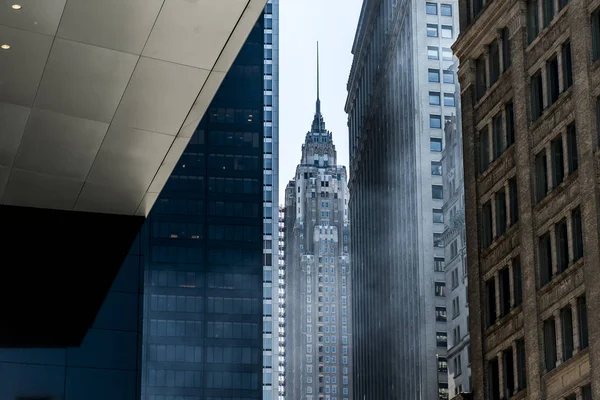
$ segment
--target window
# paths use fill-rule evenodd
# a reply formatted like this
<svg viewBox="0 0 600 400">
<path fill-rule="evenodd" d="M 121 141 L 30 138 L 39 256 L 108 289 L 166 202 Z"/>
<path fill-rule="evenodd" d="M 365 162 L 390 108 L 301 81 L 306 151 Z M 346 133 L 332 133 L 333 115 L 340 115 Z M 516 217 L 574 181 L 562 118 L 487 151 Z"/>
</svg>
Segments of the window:
<svg viewBox="0 0 600 400">
<path fill-rule="evenodd" d="M 450 70 L 444 70 L 443 73 L 443 82 L 446 83 L 453 84 L 455 83 L 455 79 L 454 72 Z"/>
<path fill-rule="evenodd" d="M 438 26 L 434 24 L 427 24 L 427 36 L 430 37 L 438 37 Z"/>
<path fill-rule="evenodd" d="M 436 343 L 438 347 L 441 347 L 446 348 L 447 344 L 447 333 L 445 332 L 436 332 Z"/>
<path fill-rule="evenodd" d="M 436 223 L 444 223 L 443 212 L 441 209 L 433 209 L 433 222 Z"/>
<path fill-rule="evenodd" d="M 547 87 L 548 91 L 547 95 L 548 99 L 548 106 L 551 106 L 558 99 L 559 93 L 559 79 L 558 58 L 555 56 L 548 61 L 546 66 L 547 80 Z"/>
<path fill-rule="evenodd" d="M 514 389 L 514 373 L 513 352 L 512 347 L 507 349 L 502 352 L 502 356 L 503 376 L 504 377 L 503 384 L 503 391 L 505 399 L 510 399 Z"/>
<path fill-rule="evenodd" d="M 429 92 L 429 104 L 432 105 L 441 105 L 440 94 L 439 92 Z"/>
<path fill-rule="evenodd" d="M 532 120 L 535 121 L 540 117 L 543 111 L 543 93 L 542 78 L 541 71 L 539 71 L 531 77 L 531 98 L 532 116 Z"/>
<path fill-rule="evenodd" d="M 505 266 L 499 273 L 500 300 L 499 298 L 500 305 L 500 317 L 507 315 L 510 311 L 510 278 L 509 269 Z"/>
<path fill-rule="evenodd" d="M 542 0 L 543 16 L 543 24 L 544 28 L 550 25 L 551 22 L 554 17 L 554 0 Z"/>
<path fill-rule="evenodd" d="M 563 9 L 568 3 L 569 0 L 559 0 L 559 11 Z"/>
<path fill-rule="evenodd" d="M 453 38 L 453 30 L 452 26 L 448 25 L 442 25 L 441 28 L 442 34 L 442 38 Z"/>
<path fill-rule="evenodd" d="M 455 297 L 453 300 L 453 318 L 457 317 L 460 313 L 460 304 L 459 297 Z"/>
<path fill-rule="evenodd" d="M 482 223 L 482 240 L 481 238 L 482 245 L 482 249 L 485 249 L 491 245 L 493 239 L 492 226 L 492 210 L 490 201 L 486 202 L 482 207 L 481 219 L 482 218 L 481 225 Z"/>
<path fill-rule="evenodd" d="M 487 311 L 486 315 L 487 321 L 487 328 L 495 324 L 497 318 L 496 311 L 496 292 L 495 279 L 491 279 L 486 282 L 486 289 Z"/>
<path fill-rule="evenodd" d="M 443 47 L 442 52 L 443 53 L 442 56 L 443 60 L 448 61 L 452 61 L 453 59 L 453 54 L 451 48 L 449 48 Z"/>
<path fill-rule="evenodd" d="M 432 198 L 435 199 L 443 199 L 443 186 L 439 185 L 432 185 Z"/>
<path fill-rule="evenodd" d="M 437 358 L 438 366 L 438 371 L 441 372 L 447 372 L 447 359 L 444 357 L 439 357 Z"/>
<path fill-rule="evenodd" d="M 458 245 L 456 240 L 455 240 L 451 243 L 450 248 L 450 253 L 451 259 L 453 259 L 458 256 Z M 455 273 L 458 275 L 458 272 Z"/>
<path fill-rule="evenodd" d="M 489 129 L 487 125 L 479 132 L 479 159 L 480 173 L 483 173 L 488 167 L 490 163 L 490 146 Z"/>
<path fill-rule="evenodd" d="M 511 51 L 510 46 L 509 31 L 508 27 L 506 27 L 502 29 L 501 35 L 503 54 L 503 68 L 505 72 L 511 65 Z"/>
<path fill-rule="evenodd" d="M 437 15 L 437 4 L 435 3 L 427 2 L 426 5 L 426 13 L 429 15 Z"/>
<path fill-rule="evenodd" d="M 435 282 L 435 296 L 440 297 L 444 297 L 446 296 L 446 292 L 445 283 L 441 282 Z"/>
<path fill-rule="evenodd" d="M 574 261 L 576 261 L 583 257 L 584 254 L 583 249 L 583 241 L 582 220 L 581 211 L 579 207 L 578 207 L 572 211 L 572 236 L 574 256 Z"/>
<path fill-rule="evenodd" d="M 573 83 L 572 61 L 571 48 L 570 42 L 567 42 L 562 45 L 562 52 L 563 86 L 564 86 L 563 91 L 564 91 L 571 87 Z"/>
<path fill-rule="evenodd" d="M 551 142 L 551 151 L 552 173 L 552 183 L 554 189 L 563 182 L 564 178 L 564 163 L 563 148 L 562 137 L 560 136 Z"/>
<path fill-rule="evenodd" d="M 444 242 L 442 238 L 442 234 L 440 233 L 433 233 L 433 243 L 434 247 L 441 248 L 445 247 L 444 246 Z"/>
<path fill-rule="evenodd" d="M 445 262 L 444 258 L 435 257 L 434 260 L 434 271 L 437 272 L 444 272 L 445 268 Z"/>
<path fill-rule="evenodd" d="M 517 365 L 518 389 L 525 389 L 527 386 L 526 360 L 525 345 L 524 340 L 522 339 L 516 341 Z"/>
<path fill-rule="evenodd" d="M 535 156 L 535 162 L 536 188 L 536 199 L 538 203 L 546 196 L 547 192 L 548 185 L 547 170 L 547 161 L 546 152 L 547 151 L 543 150 Z"/>
<path fill-rule="evenodd" d="M 523 300 L 522 287 L 522 276 L 520 258 L 516 257 L 512 262 L 513 270 L 513 279 L 514 301 L 514 305 L 517 306 L 521 304 Z"/>
<path fill-rule="evenodd" d="M 593 61 L 600 59 L 600 7 L 592 13 L 592 39 L 593 39 L 592 43 L 593 47 Z"/>
<path fill-rule="evenodd" d="M 442 322 L 446 321 L 447 319 L 446 307 L 436 307 L 436 320 Z"/>
<path fill-rule="evenodd" d="M 539 17 L 538 0 L 527 0 L 527 20 L 528 42 L 532 43 L 538 35 L 540 30 L 539 23 Z"/>
<path fill-rule="evenodd" d="M 455 101 L 455 94 L 453 93 L 444 93 L 444 106 L 454 107 L 456 106 Z"/>
<path fill-rule="evenodd" d="M 475 84 L 476 90 L 476 99 L 479 100 L 484 96 L 487 89 L 487 71 L 485 57 L 486 56 L 482 55 L 475 61 L 476 76 L 476 80 Z"/>
<path fill-rule="evenodd" d="M 582 400 L 592 400 L 592 393 L 591 384 L 587 385 L 582 388 Z"/>
<path fill-rule="evenodd" d="M 562 344 L 563 362 L 568 360 L 573 357 L 574 345 L 574 336 L 572 314 L 572 310 L 570 305 L 560 310 L 562 340 Z"/>
<path fill-rule="evenodd" d="M 431 173 L 432 175 L 441 176 L 442 174 L 442 163 L 437 161 L 432 161 L 431 164 Z"/>
<path fill-rule="evenodd" d="M 434 46 L 428 46 L 428 59 L 433 60 L 438 60 L 439 58 L 439 48 Z"/>
<path fill-rule="evenodd" d="M 545 365 L 546 371 L 552 371 L 556 366 L 557 359 L 556 336 L 556 327 L 554 318 L 553 317 L 543 322 L 544 342 Z"/>
<path fill-rule="evenodd" d="M 453 343 L 455 346 L 459 344 L 461 341 L 462 337 L 461 335 L 460 324 L 453 329 L 453 335 L 454 335 L 453 339 Z"/>
<path fill-rule="evenodd" d="M 567 148 L 568 166 L 568 170 L 569 174 L 573 173 L 574 171 L 578 169 L 578 158 L 577 145 L 575 124 L 573 123 L 567 127 Z"/>
<path fill-rule="evenodd" d="M 430 82 L 439 83 L 440 81 L 440 73 L 438 69 L 429 69 L 428 72 L 428 81 Z"/>
<path fill-rule="evenodd" d="M 577 299 L 577 307 L 579 328 L 580 350 L 583 350 L 589 346 L 588 325 L 586 298 L 585 297 L 581 297 Z"/>
<path fill-rule="evenodd" d="M 473 16 L 477 16 L 482 10 L 484 5 L 484 0 L 473 0 Z"/>
<path fill-rule="evenodd" d="M 501 60 L 500 59 L 499 44 L 497 40 L 494 40 L 489 46 L 489 52 L 488 56 L 489 58 L 490 80 L 490 86 L 494 85 L 498 81 L 500 74 L 500 64 Z"/>
<path fill-rule="evenodd" d="M 493 400 L 500 400 L 500 396 L 499 389 L 500 391 L 499 374 L 499 365 L 498 360 L 499 359 L 495 358 L 488 362 L 487 374 L 489 383 L 488 390 L 488 396 L 486 396 L 486 399 Z"/>
<path fill-rule="evenodd" d="M 539 238 L 539 263 L 540 281 L 542 287 L 546 284 L 549 283 L 552 278 L 552 254 L 551 241 L 550 234 L 545 234 Z"/>
<path fill-rule="evenodd" d="M 453 289 L 457 287 L 459 285 L 458 268 L 454 268 L 456 269 L 452 270 L 452 287 Z M 455 241 L 452 243 L 454 244 L 457 242 Z"/>
<path fill-rule="evenodd" d="M 563 220 L 556 224 L 555 228 L 556 242 L 556 251 L 557 265 L 558 273 L 562 273 L 567 269 L 569 261 L 568 232 L 567 234 L 567 220 Z"/>
<path fill-rule="evenodd" d="M 501 113 L 494 117 L 492 122 L 493 134 L 493 144 L 494 160 L 500 157 L 500 155 L 504 152 L 505 148 L 504 140 L 503 121 L 503 117 Z"/>
<path fill-rule="evenodd" d="M 454 363 L 455 375 L 453 376 L 458 376 L 462 373 L 461 356 L 459 353 L 456 358 L 454 359 Z"/>
<path fill-rule="evenodd" d="M 452 5 L 450 4 L 441 4 L 440 7 L 441 15 L 444 16 L 452 16 Z"/>
<path fill-rule="evenodd" d="M 507 147 L 511 146 L 515 141 L 515 136 L 514 113 L 514 106 L 512 102 L 507 103 L 505 108 L 506 110 L 506 131 L 507 135 L 506 144 Z"/>
<path fill-rule="evenodd" d="M 437 129 L 441 129 L 441 115 L 438 115 L 430 114 L 429 119 L 430 124 L 430 128 Z"/>
<path fill-rule="evenodd" d="M 430 150 L 433 152 L 441 152 L 442 150 L 442 139 L 436 138 L 430 138 Z"/>
<path fill-rule="evenodd" d="M 519 219 L 519 213 L 518 198 L 517 185 L 516 178 L 510 178 L 509 181 L 509 196 L 510 210 L 511 226 L 517 223 Z"/>
<path fill-rule="evenodd" d="M 495 202 L 496 232 L 496 237 L 499 237 L 505 233 L 507 226 L 506 198 L 506 194 L 504 188 L 495 193 Z"/>
</svg>

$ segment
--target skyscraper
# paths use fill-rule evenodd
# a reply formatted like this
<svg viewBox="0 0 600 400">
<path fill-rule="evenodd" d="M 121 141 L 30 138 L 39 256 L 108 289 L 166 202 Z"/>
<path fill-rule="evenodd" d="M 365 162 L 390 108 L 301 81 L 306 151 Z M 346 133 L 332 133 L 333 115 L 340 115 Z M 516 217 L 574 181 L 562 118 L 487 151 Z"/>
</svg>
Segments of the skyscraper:
<svg viewBox="0 0 600 400">
<path fill-rule="evenodd" d="M 142 400 L 166 400 L 183 398 L 189 400 L 224 398 L 262 399 L 263 255 L 263 109 L 264 27 L 262 16 L 251 32 L 240 52 L 175 167 L 146 222 L 140 238 L 144 259 L 144 291 L 142 360 Z"/>
<path fill-rule="evenodd" d="M 600 10 L 599 3 L 585 0 L 553 1 L 528 0 L 524 1 L 460 1 L 461 35 L 454 48 L 460 61 L 459 75 L 462 89 L 462 125 L 465 154 L 464 164 L 469 285 L 471 356 L 474 398 L 496 400 L 510 398 L 587 400 L 600 398 L 600 324 L 600 276 L 598 272 L 600 245 L 598 225 L 598 153 L 600 114 L 598 60 L 600 56 Z"/>
<path fill-rule="evenodd" d="M 285 210 L 284 206 L 279 206 L 279 235 L 278 239 L 279 245 L 279 288 L 278 292 L 279 310 L 279 314 L 278 319 L 279 323 L 278 330 L 278 384 L 279 400 L 285 400 L 285 332 L 286 328 L 285 323 L 285 283 L 286 279 L 285 266 Z"/>
<path fill-rule="evenodd" d="M 349 79 L 346 109 L 348 116 L 350 155 L 350 218 L 352 224 L 354 371 L 354 393 L 357 399 L 428 399 L 448 397 L 446 345 L 435 338 L 447 332 L 446 288 L 444 270 L 437 267 L 444 260 L 443 185 L 441 173 L 441 154 L 444 143 L 443 127 L 446 120 L 456 114 L 455 73 L 449 69 L 454 60 L 450 47 L 458 33 L 457 0 L 442 1 L 388 0 L 384 1 L 364 1 L 353 47 L 354 59 Z"/>
<path fill-rule="evenodd" d="M 320 107 L 317 71 L 317 95 L 316 110 L 310 131 L 306 135 L 302 150 L 301 162 L 297 167 L 295 177 L 287 186 L 285 196 L 285 206 L 286 332 L 285 341 L 286 347 L 285 392 L 287 400 L 308 400 L 317 399 L 346 400 L 352 398 L 350 346 L 352 342 L 351 326 L 350 260 L 348 254 L 350 236 L 347 208 L 348 193 L 345 167 L 337 165 L 337 156 L 331 132 L 327 131 Z"/>
<path fill-rule="evenodd" d="M 263 313 L 263 400 L 276 400 L 278 396 L 278 341 L 278 275 L 278 239 L 279 213 L 278 209 L 279 189 L 279 161 L 278 157 L 279 149 L 279 86 L 279 0 L 269 0 L 266 6 L 264 16 L 264 114 L 263 209 Z"/>
</svg>

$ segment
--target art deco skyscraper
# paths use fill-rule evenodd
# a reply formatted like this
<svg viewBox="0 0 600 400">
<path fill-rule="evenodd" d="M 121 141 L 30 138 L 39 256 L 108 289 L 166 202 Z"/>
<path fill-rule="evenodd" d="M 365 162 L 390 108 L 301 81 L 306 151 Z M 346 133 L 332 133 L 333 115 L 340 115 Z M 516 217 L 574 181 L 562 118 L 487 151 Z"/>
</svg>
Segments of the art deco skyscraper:
<svg viewBox="0 0 600 400">
<path fill-rule="evenodd" d="M 349 236 L 349 227 L 347 206 L 348 196 L 346 167 L 336 165 L 337 157 L 332 133 L 326 130 L 317 90 L 316 110 L 311 128 L 306 135 L 302 150 L 301 163 L 297 166 L 295 178 L 288 184 L 285 194 L 285 257 L 286 279 L 286 400 L 306 400 L 319 399 L 346 400 L 351 398 L 351 358 L 350 354 L 351 338 L 350 326 L 351 322 L 350 261 L 348 256 Z"/>
</svg>

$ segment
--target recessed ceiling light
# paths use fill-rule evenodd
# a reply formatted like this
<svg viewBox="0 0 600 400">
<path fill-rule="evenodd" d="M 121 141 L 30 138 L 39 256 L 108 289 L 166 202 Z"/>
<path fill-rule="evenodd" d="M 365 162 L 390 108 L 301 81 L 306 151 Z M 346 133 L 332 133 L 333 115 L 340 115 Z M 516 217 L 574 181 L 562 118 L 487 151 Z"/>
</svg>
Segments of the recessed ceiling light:
<svg viewBox="0 0 600 400">
<path fill-rule="evenodd" d="M 2 44 L 0 47 L 1 49 L 6 50 L 10 49 L 11 47 L 10 45 L 6 44 Z"/>
<path fill-rule="evenodd" d="M 13 4 L 12 7 L 15 10 L 19 10 L 23 7 L 19 4 Z"/>
</svg>

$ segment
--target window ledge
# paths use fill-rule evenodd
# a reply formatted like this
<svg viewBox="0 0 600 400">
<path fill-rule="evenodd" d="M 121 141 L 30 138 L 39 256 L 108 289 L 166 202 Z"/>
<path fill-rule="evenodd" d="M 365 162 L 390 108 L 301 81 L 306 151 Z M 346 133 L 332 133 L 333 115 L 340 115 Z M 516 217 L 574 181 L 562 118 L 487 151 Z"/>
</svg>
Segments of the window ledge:
<svg viewBox="0 0 600 400">
<path fill-rule="evenodd" d="M 539 201 L 533 208 L 534 213 L 538 213 L 540 211 L 550 203 L 561 193 L 571 186 L 573 182 L 577 180 L 579 168 L 563 178 L 563 182 L 556 187 L 547 192 L 546 196 Z"/>
<path fill-rule="evenodd" d="M 535 120 L 530 119 L 531 121 L 530 131 L 533 132 L 540 128 L 540 126 L 552 116 L 557 110 L 562 109 L 563 104 L 571 99 L 572 86 L 560 93 L 556 101 L 551 105 L 542 110 L 541 115 Z"/>
<path fill-rule="evenodd" d="M 589 347 L 580 351 L 576 354 L 572 356 L 569 360 L 564 361 L 559 365 L 555 367 L 551 370 L 543 373 L 542 379 L 546 381 L 553 379 L 557 375 L 561 373 L 568 366 L 574 363 L 582 361 L 581 359 L 589 357 Z"/>
<path fill-rule="evenodd" d="M 550 282 L 547 283 L 539 289 L 538 293 L 540 297 L 541 296 L 552 290 L 554 288 L 562 283 L 568 277 L 574 274 L 578 270 L 580 266 L 584 264 L 584 257 L 582 257 L 575 261 L 571 261 L 567 267 L 564 271 L 553 276 Z"/>
</svg>

